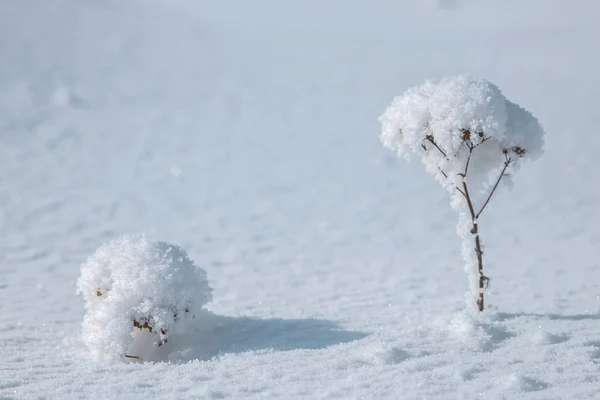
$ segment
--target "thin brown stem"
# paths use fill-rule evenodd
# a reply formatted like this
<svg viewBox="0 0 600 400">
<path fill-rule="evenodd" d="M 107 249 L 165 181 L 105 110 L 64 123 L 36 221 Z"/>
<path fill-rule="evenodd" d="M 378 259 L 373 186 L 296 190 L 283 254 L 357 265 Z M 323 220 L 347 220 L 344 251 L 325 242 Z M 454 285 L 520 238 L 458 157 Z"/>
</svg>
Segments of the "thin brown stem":
<svg viewBox="0 0 600 400">
<path fill-rule="evenodd" d="M 478 308 L 481 313 L 484 309 L 484 295 L 485 289 L 490 279 L 483 274 L 482 251 L 480 238 L 478 234 L 476 234 L 475 241 L 476 246 L 475 250 L 478 261 L 479 283 L 479 294 L 477 302 Z M 477 233 L 477 224 L 474 224 L 474 228 Z"/>
<path fill-rule="evenodd" d="M 490 139 L 490 137 L 483 137 L 481 141 L 472 147 L 475 148 L 481 145 L 486 142 L 486 141 Z"/>
<path fill-rule="evenodd" d="M 472 225 L 471 234 L 475 235 L 475 251 L 478 263 L 479 285 L 479 291 L 477 303 L 479 311 L 484 311 L 484 292 L 489 278 L 484 275 L 483 270 L 483 262 L 482 255 L 483 255 L 480 237 L 479 235 L 477 219 L 471 198 L 469 194 L 467 184 L 463 180 L 463 190 L 468 206 L 472 221 Z"/>
<path fill-rule="evenodd" d="M 470 164 L 470 162 L 473 151 L 477 146 L 472 144 L 469 139 L 464 141 L 469 150 L 469 155 L 466 162 L 464 172 L 461 176 L 464 178 L 462 183 L 463 187 L 462 192 L 458 187 L 457 190 L 465 197 L 469 210 L 471 216 L 472 224 L 471 234 L 475 235 L 475 251 L 478 263 L 479 285 L 479 291 L 477 305 L 480 312 L 484 310 L 484 292 L 488 282 L 489 282 L 489 278 L 484 275 L 483 270 L 482 249 L 480 236 L 479 235 L 477 218 L 479 214 L 476 214 L 469 192 L 466 180 Z"/>
<path fill-rule="evenodd" d="M 430 135 L 429 135 L 425 138 L 429 141 L 448 159 L 445 152 L 435 143 L 433 137 Z M 448 178 L 448 176 L 442 169 L 438 167 L 439 170 L 445 178 Z M 421 144 L 421 146 L 425 152 L 426 151 L 428 150 L 426 146 L 423 144 Z"/>
<path fill-rule="evenodd" d="M 426 137 L 426 141 L 427 140 L 435 146 L 447 160 L 449 160 L 446 152 L 440 148 L 436 142 L 435 141 L 432 135 L 427 135 Z"/>
<path fill-rule="evenodd" d="M 472 154 L 475 148 L 486 142 L 489 138 L 484 136 L 483 132 L 478 134 L 482 139 L 479 143 L 475 144 L 471 141 L 471 131 L 465 130 L 462 138 L 469 151 L 469 154 L 466 161 L 463 173 L 458 174 L 463 178 L 462 185 L 462 189 L 456 186 L 456 190 L 466 199 L 472 223 L 471 234 L 475 235 L 475 246 L 474 250 L 477 258 L 479 279 L 479 290 L 477 302 L 479 311 L 484 311 L 484 293 L 490 278 L 483 274 L 483 254 L 481 241 L 478 228 L 478 218 L 484 210 L 495 192 L 500 182 L 512 160 L 510 157 L 506 156 L 506 160 L 503 168 L 499 176 L 485 202 L 479 211 L 476 212 L 468 189 L 467 178 Z M 427 135 L 425 139 L 430 142 L 449 162 L 448 154 L 437 144 L 432 135 Z M 440 172 L 447 178 L 447 174 L 440 168 Z M 422 148 L 426 151 L 429 149 L 422 143 Z"/>
<path fill-rule="evenodd" d="M 464 171 L 462 174 L 458 174 L 458 175 L 463 177 L 463 181 L 465 177 L 466 179 L 467 172 L 468 174 L 468 170 L 470 163 L 471 158 L 473 151 L 473 149 L 477 146 L 473 146 L 471 145 L 467 142 L 465 142 L 467 146 L 469 149 L 469 155 L 466 162 L 465 166 Z"/>
<path fill-rule="evenodd" d="M 479 211 L 475 216 L 475 218 L 479 218 L 479 217 L 484 210 L 488 204 L 492 196 L 496 190 L 509 165 L 511 164 L 513 158 L 507 157 L 505 163 L 504 161 L 504 166 L 499 175 L 497 180 L 494 185 L 487 198 L 483 205 Z"/>
<path fill-rule="evenodd" d="M 456 189 L 466 200 L 471 218 L 472 226 L 470 233 L 475 236 L 475 246 L 474 250 L 476 255 L 478 264 L 479 286 L 477 305 L 480 312 L 484 311 L 484 293 L 490 279 L 484 275 L 483 268 L 483 254 L 481 241 L 478 228 L 478 218 L 486 207 L 505 173 L 512 160 L 506 154 L 506 160 L 503 168 L 495 184 L 481 209 L 476 213 L 468 188 L 467 179 L 471 159 L 474 149 L 478 147 L 489 139 L 482 131 L 478 134 L 481 139 L 479 143 L 473 144 L 471 137 L 472 133 L 468 130 L 463 130 L 461 138 L 467 147 L 469 152 L 464 168 L 464 172 L 457 174 L 462 177 L 462 189 L 457 186 Z M 432 135 L 427 135 L 425 139 L 429 141 L 448 161 L 450 161 L 447 154 L 435 141 Z M 447 174 L 440 169 L 441 173 L 447 178 Z M 423 149 L 427 151 L 426 145 L 422 144 Z"/>
<path fill-rule="evenodd" d="M 464 174 L 465 174 L 466 177 L 466 173 L 467 174 L 470 163 L 470 162 L 472 155 L 474 147 L 470 147 L 470 152 L 466 162 Z"/>
<path fill-rule="evenodd" d="M 469 209 L 470 214 L 474 224 L 476 224 L 476 213 L 475 215 L 473 204 L 471 200 L 466 182 L 463 181 L 463 190 Z"/>
</svg>

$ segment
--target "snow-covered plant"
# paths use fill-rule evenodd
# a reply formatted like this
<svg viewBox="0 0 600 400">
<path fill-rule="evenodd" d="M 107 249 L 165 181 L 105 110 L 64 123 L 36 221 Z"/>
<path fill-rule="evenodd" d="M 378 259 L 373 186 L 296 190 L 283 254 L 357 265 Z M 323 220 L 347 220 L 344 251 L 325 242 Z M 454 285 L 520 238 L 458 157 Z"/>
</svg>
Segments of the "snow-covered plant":
<svg viewBox="0 0 600 400">
<path fill-rule="evenodd" d="M 93 358 L 100 361 L 129 360 L 151 360 L 155 349 L 165 343 L 169 334 L 184 331 L 189 321 L 213 296 L 204 269 L 195 265 L 182 248 L 168 243 L 151 241 L 142 235 L 120 237 L 103 245 L 83 263 L 77 285 L 77 293 L 84 298 L 86 311 L 82 327 L 82 340 L 89 349 Z"/>
<path fill-rule="evenodd" d="M 435 80 L 407 90 L 402 96 L 397 97 L 380 118 L 382 129 L 380 137 L 384 145 L 402 157 L 410 158 L 411 153 L 420 157 L 426 169 L 450 194 L 452 208 L 459 213 L 458 233 L 462 240 L 462 252 L 469 281 L 470 290 L 467 297 L 476 296 L 479 311 L 484 310 L 484 295 L 489 279 L 483 272 L 482 249 L 479 226 L 479 220 L 499 186 L 510 182 L 512 174 L 519 169 L 524 161 L 537 159 L 543 152 L 543 130 L 535 117 L 527 111 L 506 99 L 497 86 L 483 79 L 465 75 Z"/>
</svg>

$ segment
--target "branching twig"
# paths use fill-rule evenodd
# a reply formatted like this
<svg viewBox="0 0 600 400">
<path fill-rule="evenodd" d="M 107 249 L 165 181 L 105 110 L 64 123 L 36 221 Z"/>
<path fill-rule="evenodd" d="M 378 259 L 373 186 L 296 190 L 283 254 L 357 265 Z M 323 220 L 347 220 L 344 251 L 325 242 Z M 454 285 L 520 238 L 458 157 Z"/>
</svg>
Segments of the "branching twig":
<svg viewBox="0 0 600 400">
<path fill-rule="evenodd" d="M 490 279 L 484 275 L 483 270 L 482 249 L 481 242 L 478 230 L 478 217 L 480 213 L 476 214 L 468 189 L 468 186 L 466 180 L 468 173 L 473 150 L 482 143 L 486 138 L 476 145 L 474 145 L 470 139 L 470 131 L 463 131 L 463 140 L 469 150 L 469 152 L 463 173 L 459 174 L 463 179 L 462 183 L 463 187 L 462 192 L 458 187 L 457 189 L 465 198 L 468 206 L 472 221 L 472 225 L 471 234 L 475 235 L 475 251 L 478 262 L 479 284 L 479 293 L 477 303 L 479 311 L 484 311 L 484 293 Z M 483 132 L 478 135 L 483 138 Z"/>
<path fill-rule="evenodd" d="M 446 152 L 440 148 L 436 142 L 435 141 L 432 135 L 427 135 L 425 139 L 432 143 L 441 153 L 446 159 L 447 160 L 449 161 L 449 159 Z"/>
<path fill-rule="evenodd" d="M 465 167 L 463 175 L 462 173 L 463 178 L 467 178 L 466 177 L 470 163 L 471 157 L 475 146 L 469 145 L 469 143 L 467 143 L 467 145 L 469 149 L 469 155 L 466 162 Z"/>
<path fill-rule="evenodd" d="M 505 157 L 504 165 L 495 183 L 480 210 L 476 213 L 469 191 L 467 181 L 467 176 L 469 171 L 470 163 L 474 149 L 480 146 L 491 138 L 483 132 L 476 133 L 480 141 L 475 145 L 472 139 L 474 134 L 468 129 L 462 129 L 460 138 L 468 149 L 469 153 L 463 171 L 457 175 L 462 177 L 462 188 L 456 185 L 456 190 L 464 197 L 468 207 L 472 223 L 472 227 L 470 233 L 475 236 L 475 246 L 474 250 L 477 257 L 479 278 L 479 291 L 477 303 L 480 312 L 484 310 L 484 293 L 489 283 L 489 279 L 483 272 L 482 247 L 478 229 L 478 219 L 487 206 L 496 190 L 508 167 L 512 163 L 513 159 L 508 155 L 511 150 L 520 157 L 525 153 L 525 149 L 518 146 L 508 149 L 503 150 Z M 433 135 L 428 135 L 424 138 L 429 142 L 450 162 L 448 155 L 436 142 Z M 439 170 L 446 179 L 449 176 L 438 166 Z M 429 151 L 427 147 L 423 142 L 421 146 L 425 151 Z M 453 156 L 458 158 L 459 148 Z"/>
<path fill-rule="evenodd" d="M 488 137 L 483 137 L 483 139 L 476 145 L 474 146 L 477 147 L 484 143 L 488 140 L 490 139 L 489 135 Z"/>
<path fill-rule="evenodd" d="M 428 135 L 427 134 L 426 139 L 427 140 L 433 144 L 444 156 L 448 161 L 450 161 L 449 160 L 446 154 L 435 142 L 432 135 Z M 448 178 L 448 176 L 439 166 L 438 168 L 439 170 L 445 178 Z M 421 147 L 426 151 L 428 150 L 426 146 L 423 144 L 421 144 Z"/>
<path fill-rule="evenodd" d="M 483 205 L 479 211 L 475 216 L 475 218 L 479 218 L 479 217 L 486 207 L 504 175 L 506 170 L 508 167 L 512 162 L 512 158 L 505 155 L 506 159 L 505 163 L 504 161 L 504 166 L 496 182 L 486 200 Z"/>
<path fill-rule="evenodd" d="M 472 203 L 466 182 L 463 181 L 463 190 L 468 206 L 474 225 L 476 225 L 476 216 L 474 210 L 473 203 Z M 477 232 L 473 232 L 471 233 L 475 233 Z"/>
<path fill-rule="evenodd" d="M 484 292 L 488 282 L 489 282 L 489 278 L 484 275 L 483 270 L 483 264 L 482 255 L 483 255 L 480 237 L 479 235 L 477 217 L 475 213 L 473 205 L 468 189 L 467 183 L 463 179 L 463 188 L 464 196 L 467 202 L 472 221 L 472 225 L 471 234 L 475 235 L 475 246 L 474 251 L 475 251 L 478 263 L 479 283 L 479 293 L 477 303 L 479 311 L 484 311 Z"/>
</svg>

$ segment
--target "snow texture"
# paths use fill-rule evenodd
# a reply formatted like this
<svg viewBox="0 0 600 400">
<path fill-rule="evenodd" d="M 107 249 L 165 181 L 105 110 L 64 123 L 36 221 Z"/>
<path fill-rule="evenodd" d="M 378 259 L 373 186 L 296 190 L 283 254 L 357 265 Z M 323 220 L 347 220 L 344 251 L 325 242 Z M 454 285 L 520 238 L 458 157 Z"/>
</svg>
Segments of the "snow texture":
<svg viewBox="0 0 600 400">
<path fill-rule="evenodd" d="M 184 332 L 187 322 L 192 319 L 212 297 L 212 290 L 208 284 L 206 272 L 192 262 L 183 248 L 163 242 L 150 241 L 143 235 L 136 236 L 122 236 L 103 245 L 82 265 L 81 274 L 77 282 L 77 291 L 85 300 L 86 313 L 83 321 L 82 338 L 89 350 L 93 359 L 104 361 L 123 360 L 125 355 L 138 357 L 127 350 L 132 341 L 132 332 L 135 340 L 146 341 L 151 345 L 153 335 L 157 342 L 174 332 Z M 145 352 L 145 348 L 135 350 Z M 138 326 L 134 327 L 134 321 Z"/>
<path fill-rule="evenodd" d="M 599 2 L 590 0 L 413 1 L 150 0 L 2 0 L 0 10 L 0 362 L 0 399 L 71 399 L 494 400 L 597 399 L 600 392 L 600 184 L 598 121 L 600 99 Z M 466 315 L 464 300 L 465 282 L 455 212 L 449 207 L 448 195 L 418 162 L 406 163 L 380 144 L 378 118 L 394 96 L 430 77 L 454 76 L 460 72 L 484 77 L 497 84 L 507 97 L 535 113 L 546 129 L 544 156 L 520 169 L 513 191 L 499 191 L 481 221 L 486 271 L 492 276 L 485 313 Z M 153 355 L 158 363 L 95 362 L 81 336 L 86 303 L 74 290 L 83 262 L 105 242 L 132 232 L 147 232 L 146 237 L 180 245 L 207 273 L 214 299 Z"/>
</svg>

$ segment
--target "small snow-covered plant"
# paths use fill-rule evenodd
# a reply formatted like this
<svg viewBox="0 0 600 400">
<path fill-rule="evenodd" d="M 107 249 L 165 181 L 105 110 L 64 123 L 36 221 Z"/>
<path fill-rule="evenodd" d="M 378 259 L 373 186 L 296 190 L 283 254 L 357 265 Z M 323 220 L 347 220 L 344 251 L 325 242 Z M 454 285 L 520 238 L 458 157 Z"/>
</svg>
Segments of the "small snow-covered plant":
<svg viewBox="0 0 600 400">
<path fill-rule="evenodd" d="M 128 360 L 151 361 L 156 348 L 164 344 L 171 333 L 184 331 L 188 323 L 213 296 L 204 269 L 195 265 L 182 248 L 168 243 L 152 241 L 141 235 L 119 237 L 103 245 L 83 263 L 77 285 L 77 293 L 84 298 L 86 311 L 82 327 L 82 340 L 89 349 L 93 358 L 100 361 Z"/>
<path fill-rule="evenodd" d="M 537 159 L 543 152 L 543 130 L 535 117 L 527 111 L 506 99 L 497 86 L 483 79 L 465 75 L 461 75 L 428 82 L 408 90 L 402 96 L 396 97 L 380 119 L 382 130 L 380 138 L 384 145 L 402 157 L 408 158 L 412 154 L 420 157 L 426 169 L 450 194 L 452 208 L 459 214 L 458 233 L 462 240 L 462 252 L 470 288 L 467 297 L 475 296 L 479 312 L 484 310 L 484 293 L 489 281 L 483 270 L 483 249 L 480 237 L 479 220 L 499 186 L 510 182 L 512 176 L 521 166 L 524 161 Z"/>
</svg>

